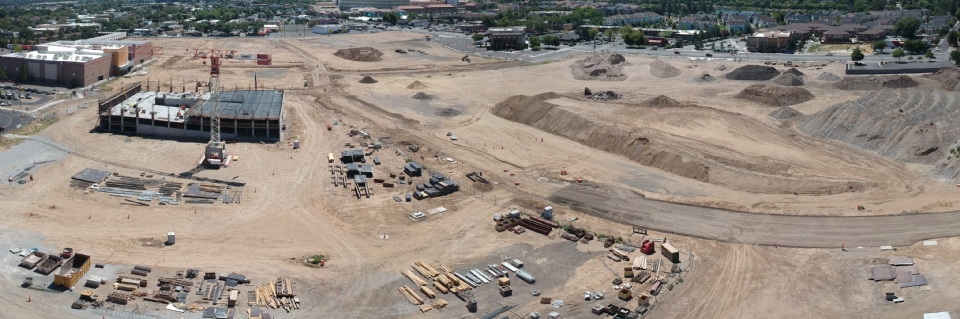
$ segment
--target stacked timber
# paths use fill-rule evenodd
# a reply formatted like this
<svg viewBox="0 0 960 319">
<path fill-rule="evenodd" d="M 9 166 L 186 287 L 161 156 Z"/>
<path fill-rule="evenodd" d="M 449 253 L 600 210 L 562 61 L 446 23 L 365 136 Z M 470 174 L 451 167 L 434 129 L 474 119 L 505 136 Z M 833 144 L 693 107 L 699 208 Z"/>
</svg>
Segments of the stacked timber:
<svg viewBox="0 0 960 319">
<path fill-rule="evenodd" d="M 400 286 L 399 290 L 402 295 L 410 302 L 415 305 L 422 305 L 423 303 L 423 299 L 418 296 L 412 289 L 405 285 L 401 287 Z"/>
<path fill-rule="evenodd" d="M 416 261 L 416 264 L 426 269 L 429 273 L 428 277 L 432 278 L 440 275 L 440 273 L 435 269 L 425 262 L 420 260 Z"/>
<path fill-rule="evenodd" d="M 434 276 L 431 276 L 429 270 L 417 264 L 412 265 L 412 267 L 421 275 L 428 278 L 432 278 Z"/>
<path fill-rule="evenodd" d="M 425 285 L 421 286 L 420 285 L 420 289 L 428 298 L 432 299 L 436 298 L 436 294 Z"/>
<path fill-rule="evenodd" d="M 443 299 L 438 299 L 433 302 L 432 307 L 437 309 L 441 309 L 445 307 L 448 303 Z"/>
<path fill-rule="evenodd" d="M 427 283 L 422 279 L 418 276 L 409 270 L 404 270 L 400 272 L 408 278 L 415 284 L 422 287 L 427 285 Z"/>
<path fill-rule="evenodd" d="M 440 266 L 440 270 L 447 273 L 451 273 L 454 272 L 454 269 L 449 267 L 446 265 L 441 263 Z"/>
<path fill-rule="evenodd" d="M 134 298 L 135 297 L 129 295 L 115 292 L 111 293 L 107 296 L 107 301 L 109 301 L 118 304 L 125 305 L 127 304 L 129 300 L 133 300 Z"/>
<path fill-rule="evenodd" d="M 442 283 L 435 279 L 433 282 L 434 287 L 440 291 L 441 293 L 445 294 L 449 292 L 448 288 Z"/>
<path fill-rule="evenodd" d="M 280 297 L 291 297 L 295 296 L 293 288 L 293 283 L 287 278 L 281 277 L 277 279 L 276 286 L 276 295 Z"/>
</svg>

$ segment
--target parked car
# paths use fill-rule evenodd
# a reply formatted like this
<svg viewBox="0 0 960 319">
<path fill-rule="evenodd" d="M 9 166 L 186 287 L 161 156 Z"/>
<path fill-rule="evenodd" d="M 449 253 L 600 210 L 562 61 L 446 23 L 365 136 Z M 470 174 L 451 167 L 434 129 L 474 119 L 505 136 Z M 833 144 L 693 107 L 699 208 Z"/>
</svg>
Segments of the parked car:
<svg viewBox="0 0 960 319">
<path fill-rule="evenodd" d="M 0 106 L 11 106 L 12 104 L 8 101 L 2 101 L 1 103 L 0 101 Z"/>
<path fill-rule="evenodd" d="M 834 54 L 832 53 L 828 53 L 824 56 L 834 56 Z"/>
<path fill-rule="evenodd" d="M 704 56 L 709 57 L 713 57 L 713 55 L 709 53 L 705 53 L 707 54 Z"/>
</svg>

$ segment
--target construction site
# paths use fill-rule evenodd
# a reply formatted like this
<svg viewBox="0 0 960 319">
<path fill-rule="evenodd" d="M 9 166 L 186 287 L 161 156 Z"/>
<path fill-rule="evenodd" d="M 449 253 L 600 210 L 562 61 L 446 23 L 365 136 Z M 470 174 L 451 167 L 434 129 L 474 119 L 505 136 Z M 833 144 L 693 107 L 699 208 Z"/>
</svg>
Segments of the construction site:
<svg viewBox="0 0 960 319">
<path fill-rule="evenodd" d="M 603 318 L 773 318 L 801 316 L 824 318 L 919 318 L 925 313 L 955 313 L 960 251 L 960 132 L 953 120 L 960 72 L 951 68 L 927 75 L 845 76 L 843 63 L 784 65 L 584 52 L 544 64 L 496 59 L 457 52 L 414 32 L 228 40 L 209 38 L 156 38 L 151 44 L 164 50 L 139 71 L 103 84 L 103 90 L 58 103 L 35 115 L 46 127 L 7 132 L 0 164 L 9 177 L 0 194 L 5 199 L 0 236 L 10 253 L 0 254 L 0 300 L 10 318 Z"/>
</svg>

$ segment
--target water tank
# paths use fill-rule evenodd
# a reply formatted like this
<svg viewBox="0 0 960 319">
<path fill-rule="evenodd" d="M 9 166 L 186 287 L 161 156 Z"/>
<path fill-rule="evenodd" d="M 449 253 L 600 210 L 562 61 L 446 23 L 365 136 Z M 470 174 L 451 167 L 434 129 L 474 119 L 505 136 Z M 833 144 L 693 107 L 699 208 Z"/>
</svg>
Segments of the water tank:
<svg viewBox="0 0 960 319">
<path fill-rule="evenodd" d="M 518 269 L 516 272 L 517 277 L 531 284 L 535 282 L 535 278 L 533 276 L 526 272 Z"/>
<path fill-rule="evenodd" d="M 168 245 L 172 245 L 175 244 L 175 233 L 173 232 L 169 232 L 168 235 L 167 243 Z"/>
<path fill-rule="evenodd" d="M 553 211 L 552 206 L 548 206 L 546 207 L 545 207 L 541 215 L 541 217 L 547 220 L 552 220 L 553 215 Z"/>
<path fill-rule="evenodd" d="M 507 215 L 508 218 L 520 218 L 521 213 L 520 212 L 519 210 L 511 210 Z"/>
</svg>

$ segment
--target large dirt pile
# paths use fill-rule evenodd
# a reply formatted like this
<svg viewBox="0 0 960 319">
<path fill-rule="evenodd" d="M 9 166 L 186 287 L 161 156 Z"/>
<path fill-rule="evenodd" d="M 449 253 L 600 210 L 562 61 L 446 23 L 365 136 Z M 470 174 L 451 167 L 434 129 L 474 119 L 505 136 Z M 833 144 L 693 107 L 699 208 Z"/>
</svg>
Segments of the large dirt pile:
<svg viewBox="0 0 960 319">
<path fill-rule="evenodd" d="M 804 85 L 802 78 L 792 73 L 785 73 L 773 80 L 774 83 L 784 86 L 800 86 Z"/>
<path fill-rule="evenodd" d="M 358 48 L 340 49 L 333 54 L 336 56 L 345 59 L 353 61 L 364 62 L 372 62 L 381 61 L 383 53 L 375 48 L 369 47 L 360 47 Z"/>
<path fill-rule="evenodd" d="M 640 105 L 647 107 L 675 107 L 682 106 L 682 103 L 664 95 L 660 95 L 642 102 Z"/>
<path fill-rule="evenodd" d="M 923 77 L 933 80 L 941 84 L 941 89 L 949 91 L 956 91 L 960 90 L 957 86 L 958 83 L 960 83 L 960 69 L 954 68 L 942 68 L 936 72 L 931 74 L 925 75 Z"/>
<path fill-rule="evenodd" d="M 732 80 L 739 80 L 762 81 L 770 80 L 780 75 L 780 73 L 776 68 L 768 66 L 758 65 L 746 65 L 732 71 L 726 75 L 726 78 Z"/>
<path fill-rule="evenodd" d="M 428 87 L 425 85 L 417 80 L 416 80 L 406 87 L 407 89 L 416 90 L 420 90 L 425 89 Z"/>
<path fill-rule="evenodd" d="M 621 54 L 594 54 L 573 63 L 570 68 L 575 79 L 582 80 L 617 81 L 622 81 L 626 79 L 626 75 L 623 70 L 624 67 L 630 65 Z"/>
<path fill-rule="evenodd" d="M 433 97 L 423 92 L 419 92 L 411 97 L 414 99 L 423 100 L 429 100 Z"/>
<path fill-rule="evenodd" d="M 817 80 L 822 81 L 840 81 L 841 77 L 829 72 L 825 72 L 823 73 L 817 77 Z"/>
<path fill-rule="evenodd" d="M 673 150 L 671 146 L 647 137 L 643 130 L 594 120 L 544 101 L 562 97 L 555 93 L 550 92 L 534 96 L 513 96 L 497 104 L 491 111 L 494 115 L 516 122 L 535 127 L 546 132 L 562 136 L 597 149 L 625 156 L 643 165 L 657 168 L 678 175 L 702 181 L 709 181 L 709 170 L 707 166 L 691 157 L 685 157 Z"/>
<path fill-rule="evenodd" d="M 754 101 L 769 106 L 773 106 L 777 107 L 786 106 L 802 103 L 813 99 L 814 95 L 805 89 L 793 87 L 784 87 L 761 85 L 753 85 L 746 88 L 734 97 Z"/>
<path fill-rule="evenodd" d="M 950 148 L 955 148 L 960 137 L 960 126 L 956 125 L 960 117 L 960 109 L 955 107 L 960 101 L 960 93 L 935 90 L 907 89 L 902 90 L 883 89 L 866 94 L 857 100 L 836 104 L 820 111 L 797 125 L 799 129 L 813 136 L 838 140 L 860 147 L 903 162 L 927 164 L 933 164 L 933 172 L 937 175 L 950 178 L 957 178 L 958 164 L 957 155 L 952 155 L 952 159 L 948 159 Z"/>
<path fill-rule="evenodd" d="M 784 120 L 796 117 L 802 115 L 801 113 L 792 108 L 788 107 L 781 107 L 776 110 L 768 114 L 770 116 L 777 119 Z"/>
<path fill-rule="evenodd" d="M 792 74 L 798 76 L 804 76 L 805 74 L 797 69 L 795 68 L 790 68 L 790 69 L 784 72 L 784 74 Z"/>
<path fill-rule="evenodd" d="M 654 76 L 658 78 L 671 78 L 676 77 L 682 74 L 680 70 L 669 64 L 659 59 L 655 59 L 650 65 L 650 73 Z"/>
<path fill-rule="evenodd" d="M 378 83 L 378 81 L 369 76 L 364 76 L 359 82 L 359 83 L 370 84 L 374 83 Z"/>
<path fill-rule="evenodd" d="M 851 76 L 845 77 L 837 83 L 834 83 L 834 87 L 843 90 L 877 90 L 883 88 L 906 88 L 915 87 L 920 84 L 908 76 L 902 75 L 872 76 Z"/>
<path fill-rule="evenodd" d="M 711 82 L 716 81 L 716 78 L 707 73 L 705 73 L 701 75 L 694 78 L 694 82 Z"/>
</svg>

